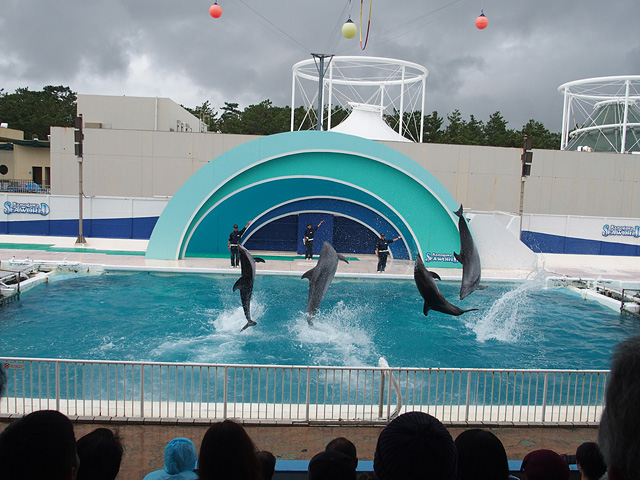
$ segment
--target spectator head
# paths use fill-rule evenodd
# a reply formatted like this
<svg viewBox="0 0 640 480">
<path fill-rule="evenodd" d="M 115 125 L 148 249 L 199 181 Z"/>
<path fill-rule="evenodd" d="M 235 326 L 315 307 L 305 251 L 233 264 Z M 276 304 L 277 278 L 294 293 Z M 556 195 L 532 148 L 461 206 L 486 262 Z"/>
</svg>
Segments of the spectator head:
<svg viewBox="0 0 640 480">
<path fill-rule="evenodd" d="M 336 450 L 326 450 L 315 455 L 311 460 L 308 467 L 309 473 L 309 480 L 356 480 L 356 469 L 354 463 L 353 458 L 343 453 Z"/>
<path fill-rule="evenodd" d="M 257 450 L 252 440 L 241 425 L 230 420 L 212 424 L 203 437 L 199 455 L 198 472 L 200 480 L 261 480 L 261 467 L 257 455 Z"/>
<path fill-rule="evenodd" d="M 164 463 L 164 470 L 170 475 L 175 475 L 184 472 L 192 472 L 195 470 L 197 461 L 197 451 L 195 446 L 192 441 L 187 438 L 179 437 L 170 441 L 165 448 Z"/>
<path fill-rule="evenodd" d="M 275 472 L 276 459 L 272 452 L 266 451 L 259 451 L 257 455 L 261 466 L 263 480 L 271 480 Z"/>
<path fill-rule="evenodd" d="M 568 480 L 570 473 L 569 467 L 566 461 L 558 454 L 550 450 L 542 449 L 531 452 L 525 456 L 522 462 L 521 470 L 526 473 L 527 480 Z"/>
<path fill-rule="evenodd" d="M 457 470 L 457 480 L 506 480 L 509 476 L 509 469 L 507 456 L 503 445 L 499 438 L 489 431 L 478 429 L 471 429 L 463 432 L 456 438 L 455 443 L 458 455 Z"/>
<path fill-rule="evenodd" d="M 606 472 L 607 468 L 600 450 L 596 442 L 585 442 L 578 447 L 576 453 L 576 462 L 579 470 L 583 476 L 589 479 L 596 480 L 600 478 Z"/>
<path fill-rule="evenodd" d="M 24 479 L 53 480 L 71 480 L 75 478 L 78 466 L 78 458 L 76 452 L 76 443 L 73 426 L 70 420 L 60 412 L 47 410 L 33 412 L 11 423 L 0 435 L 0 478 L 20 480 Z"/>
<path fill-rule="evenodd" d="M 605 407 L 601 417 L 598 435 L 598 443 L 608 469 L 608 476 L 610 480 L 630 480 L 637 477 L 640 470 L 640 443 L 637 438 L 640 430 L 640 416 L 637 411 L 640 403 L 640 335 L 628 339 L 617 345 L 613 354 L 610 374 L 607 386 Z"/>
<path fill-rule="evenodd" d="M 457 462 L 457 455 L 454 442 L 450 434 L 443 424 L 433 416 L 420 412 L 410 412 L 401 415 L 396 418 L 385 427 L 378 438 L 374 459 L 374 470 L 379 480 L 403 480 L 420 477 L 429 480 L 452 480 L 456 478 Z"/>
<path fill-rule="evenodd" d="M 106 428 L 99 428 L 80 438 L 77 442 L 77 453 L 80 460 L 80 465 L 77 475 L 77 480 L 114 480 L 118 474 L 124 450 L 118 434 Z"/>
<path fill-rule="evenodd" d="M 324 450 L 333 450 L 338 451 L 350 457 L 354 460 L 354 466 L 357 467 L 358 461 L 356 446 L 351 441 L 344 437 L 337 437 L 329 442 L 326 446 Z"/>
</svg>

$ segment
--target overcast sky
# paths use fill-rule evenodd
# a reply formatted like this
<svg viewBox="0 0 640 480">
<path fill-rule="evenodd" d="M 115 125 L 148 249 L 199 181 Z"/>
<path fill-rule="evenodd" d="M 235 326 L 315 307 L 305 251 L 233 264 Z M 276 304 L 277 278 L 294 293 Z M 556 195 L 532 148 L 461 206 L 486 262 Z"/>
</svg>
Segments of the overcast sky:
<svg viewBox="0 0 640 480">
<path fill-rule="evenodd" d="M 224 14 L 218 20 L 208 16 L 209 0 L 63 0 L 2 0 L 0 11 L 0 87 L 11 93 L 21 86 L 40 91 L 44 85 L 65 85 L 80 94 L 95 94 L 166 97 L 191 108 L 209 100 L 216 110 L 226 102 L 237 102 L 242 107 L 268 99 L 280 107 L 291 104 L 291 68 L 296 62 L 310 58 L 310 52 L 395 58 L 417 63 L 429 69 L 425 112 L 437 111 L 443 117 L 457 108 L 467 120 L 471 114 L 485 123 L 491 113 L 499 110 L 512 128 L 519 129 L 531 118 L 543 122 L 551 131 L 559 131 L 562 117 L 562 97 L 556 89 L 565 82 L 594 77 L 640 74 L 640 15 L 637 0 L 374 0 L 369 41 L 363 52 L 357 38 L 348 41 L 340 35 L 340 27 L 349 14 L 358 24 L 361 3 L 354 0 L 218 0 Z M 490 22 L 486 30 L 478 30 L 473 23 L 482 8 Z M 370 1 L 364 0 L 364 18 L 368 17 Z"/>
</svg>

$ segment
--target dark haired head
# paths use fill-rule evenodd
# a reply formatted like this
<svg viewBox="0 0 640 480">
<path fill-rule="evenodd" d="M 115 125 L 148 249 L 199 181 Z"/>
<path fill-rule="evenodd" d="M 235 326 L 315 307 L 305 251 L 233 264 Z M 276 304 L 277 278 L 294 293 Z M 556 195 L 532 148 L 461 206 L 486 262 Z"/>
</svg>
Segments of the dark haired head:
<svg viewBox="0 0 640 480">
<path fill-rule="evenodd" d="M 271 480 L 275 472 L 276 458 L 271 452 L 267 451 L 259 451 L 257 455 L 261 466 L 263 480 Z"/>
<path fill-rule="evenodd" d="M 73 426 L 69 419 L 58 411 L 44 410 L 31 413 L 11 423 L 0 435 L 0 478 L 15 479 L 62 480 L 79 467 L 76 452 L 76 444 Z"/>
<path fill-rule="evenodd" d="M 595 480 L 600 478 L 608 470 L 601 452 L 596 442 L 585 442 L 578 447 L 576 453 L 576 461 L 580 470 L 587 478 Z"/>
<path fill-rule="evenodd" d="M 344 437 L 338 437 L 330 441 L 326 446 L 324 450 L 333 450 L 338 451 L 352 458 L 356 467 L 358 463 L 357 452 L 356 447 L 353 442 Z"/>
<path fill-rule="evenodd" d="M 200 450 L 199 461 L 199 480 L 261 480 L 261 469 L 257 454 L 257 450 L 252 440 L 241 425 L 230 420 L 225 421 L 214 424 L 208 429 L 203 438 Z"/>
<path fill-rule="evenodd" d="M 510 474 L 506 452 L 502 443 L 493 433 L 479 429 L 473 429 L 462 432 L 455 441 L 458 457 L 458 466 L 457 480 L 506 480 Z"/>
<path fill-rule="evenodd" d="M 457 455 L 454 442 L 449 432 L 440 421 L 430 415 L 420 412 L 409 412 L 399 416 L 386 426 L 379 436 L 374 457 L 374 470 L 379 480 L 405 480 L 409 478 L 424 477 L 433 480 L 452 480 L 456 478 L 457 462 Z"/>
<path fill-rule="evenodd" d="M 77 476 L 77 480 L 114 480 L 119 472 L 122 457 L 124 450 L 118 434 L 106 428 L 99 428 L 80 438 L 77 442 L 77 451 L 80 462 L 80 466 Z"/>
<path fill-rule="evenodd" d="M 326 450 L 315 455 L 310 461 L 308 466 L 309 480 L 356 480 L 356 468 L 352 457 L 336 450 Z"/>
<path fill-rule="evenodd" d="M 569 480 L 570 472 L 567 462 L 557 453 L 546 449 L 541 449 L 528 453 L 522 461 L 521 470 L 525 472 L 528 480 Z"/>
</svg>

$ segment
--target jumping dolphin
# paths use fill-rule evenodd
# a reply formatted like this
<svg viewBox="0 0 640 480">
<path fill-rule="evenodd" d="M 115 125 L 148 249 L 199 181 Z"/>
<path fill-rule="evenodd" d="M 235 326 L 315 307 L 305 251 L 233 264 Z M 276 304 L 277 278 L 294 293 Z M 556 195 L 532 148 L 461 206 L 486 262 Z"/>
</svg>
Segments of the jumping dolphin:
<svg viewBox="0 0 640 480">
<path fill-rule="evenodd" d="M 309 281 L 309 293 L 306 311 L 306 317 L 309 325 L 313 326 L 313 319 L 326 292 L 336 272 L 339 259 L 349 264 L 344 256 L 336 252 L 330 243 L 325 241 L 322 246 L 318 261 L 316 266 L 302 275 L 302 279 L 307 278 Z"/>
<path fill-rule="evenodd" d="M 244 312 L 247 322 L 241 331 L 251 326 L 258 324 L 251 319 L 250 308 L 250 304 L 253 288 L 256 271 L 256 262 L 265 263 L 264 259 L 252 256 L 247 249 L 240 245 L 239 246 L 241 272 L 241 276 L 236 282 L 233 287 L 234 292 L 238 289 L 240 289 L 241 300 Z"/>
<path fill-rule="evenodd" d="M 463 299 L 477 289 L 482 289 L 487 288 L 479 285 L 481 274 L 481 265 L 479 255 L 477 249 L 465 218 L 463 214 L 463 206 L 460 204 L 460 209 L 454 213 L 459 217 L 458 225 L 461 245 L 460 254 L 454 252 L 454 256 L 463 266 L 463 270 L 462 281 L 460 291 L 460 299 Z"/>
<path fill-rule="evenodd" d="M 419 253 L 415 261 L 414 273 L 414 277 L 418 290 L 423 298 L 424 302 L 423 312 L 425 316 L 428 315 L 429 310 L 435 310 L 447 314 L 457 316 L 469 311 L 478 309 L 473 309 L 463 310 L 456 306 L 448 302 L 438 288 L 434 279 L 440 280 L 439 275 L 426 269 Z"/>
</svg>

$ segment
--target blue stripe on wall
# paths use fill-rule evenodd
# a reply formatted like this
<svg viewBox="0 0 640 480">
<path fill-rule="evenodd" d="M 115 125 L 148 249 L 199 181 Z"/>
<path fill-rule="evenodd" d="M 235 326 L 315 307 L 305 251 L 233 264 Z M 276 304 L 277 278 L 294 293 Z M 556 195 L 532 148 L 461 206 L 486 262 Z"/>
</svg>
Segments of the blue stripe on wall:
<svg viewBox="0 0 640 480">
<path fill-rule="evenodd" d="M 640 246 L 618 243 L 559 236 L 541 233 L 537 232 L 523 231 L 521 239 L 532 251 L 539 253 L 548 253 L 571 254 L 625 256 L 640 256 Z"/>
<path fill-rule="evenodd" d="M 83 220 L 83 234 L 88 237 L 107 238 L 149 239 L 159 217 L 141 217 L 137 218 L 95 219 Z M 0 221 L 0 233 L 20 235 L 53 236 L 74 237 L 78 235 L 78 220 L 36 220 L 32 221 Z"/>
</svg>

